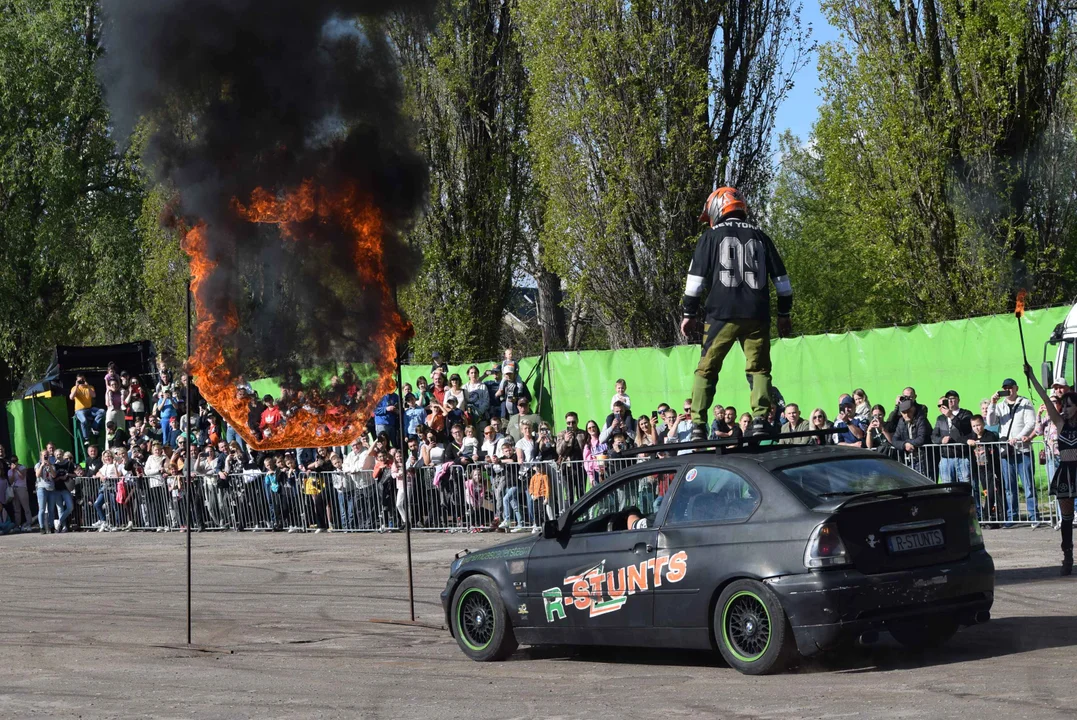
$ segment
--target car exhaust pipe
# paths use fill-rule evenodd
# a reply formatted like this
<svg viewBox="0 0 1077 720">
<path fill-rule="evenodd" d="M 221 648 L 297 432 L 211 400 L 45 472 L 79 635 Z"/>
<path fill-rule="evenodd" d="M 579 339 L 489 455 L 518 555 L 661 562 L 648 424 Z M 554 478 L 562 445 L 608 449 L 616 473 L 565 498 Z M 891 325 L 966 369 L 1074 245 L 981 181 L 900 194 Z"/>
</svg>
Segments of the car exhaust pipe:
<svg viewBox="0 0 1077 720">
<path fill-rule="evenodd" d="M 975 614 L 974 619 L 977 624 L 985 623 L 989 621 L 991 617 L 990 611 L 980 611 Z"/>
<path fill-rule="evenodd" d="M 875 630 L 867 630 L 860 634 L 857 639 L 857 645 L 860 647 L 868 647 L 878 642 L 879 638 L 879 633 Z"/>
</svg>

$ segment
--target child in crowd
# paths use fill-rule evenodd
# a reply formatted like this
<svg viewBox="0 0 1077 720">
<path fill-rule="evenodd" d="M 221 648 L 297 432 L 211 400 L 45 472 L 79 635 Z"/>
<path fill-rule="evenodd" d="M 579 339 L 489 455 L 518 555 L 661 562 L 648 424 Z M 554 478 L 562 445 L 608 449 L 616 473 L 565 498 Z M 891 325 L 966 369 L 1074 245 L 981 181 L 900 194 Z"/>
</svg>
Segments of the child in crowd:
<svg viewBox="0 0 1077 720">
<path fill-rule="evenodd" d="M 513 348 L 508 347 L 504 349 L 503 359 L 501 366 L 501 370 L 503 377 L 506 372 L 518 373 L 518 368 L 517 363 L 514 359 L 513 355 L 514 353 Z"/>
<path fill-rule="evenodd" d="M 479 455 L 479 443 L 478 439 L 475 435 L 474 427 L 469 424 L 464 427 L 464 437 L 462 443 L 460 454 L 472 458 L 477 458 Z"/>
<path fill-rule="evenodd" d="M 417 430 L 419 426 L 426 424 L 427 413 L 425 409 L 419 406 L 417 396 L 410 392 L 405 395 L 405 433 L 408 438 L 418 438 Z"/>
<path fill-rule="evenodd" d="M 483 519 L 483 500 L 485 492 L 485 486 L 481 466 L 476 464 L 470 470 L 465 485 L 465 512 L 468 527 L 472 528 L 472 532 L 478 532 L 480 527 L 486 525 Z"/>
<path fill-rule="evenodd" d="M 450 428 L 458 424 L 463 425 L 465 422 L 464 411 L 460 408 L 456 397 L 448 397 L 446 401 L 447 405 L 447 411 L 445 415 L 446 426 Z"/>
<path fill-rule="evenodd" d="M 443 408 L 437 402 L 431 402 L 429 408 L 429 412 L 426 423 L 427 427 L 440 437 L 444 437 L 446 426 L 446 420 Z"/>
<path fill-rule="evenodd" d="M 498 365 L 494 368 L 500 372 L 502 377 L 494 397 L 504 399 L 505 397 L 507 386 L 513 383 L 518 374 L 517 362 L 513 358 L 513 349 L 510 347 L 505 349 L 504 354 L 504 358 L 499 367 Z M 511 374 L 511 377 L 506 378 L 506 374 Z"/>
<path fill-rule="evenodd" d="M 280 491 L 280 485 L 276 458 L 272 456 L 266 456 L 263 462 L 264 472 L 263 476 L 264 492 L 268 504 L 270 521 L 273 531 L 283 531 L 283 519 L 281 510 Z"/>
<path fill-rule="evenodd" d="M 626 391 L 627 389 L 626 381 L 623 379 L 618 379 L 615 383 L 615 392 L 612 397 L 610 403 L 611 412 L 615 404 L 619 401 L 626 407 L 630 409 L 631 401 Z"/>
</svg>

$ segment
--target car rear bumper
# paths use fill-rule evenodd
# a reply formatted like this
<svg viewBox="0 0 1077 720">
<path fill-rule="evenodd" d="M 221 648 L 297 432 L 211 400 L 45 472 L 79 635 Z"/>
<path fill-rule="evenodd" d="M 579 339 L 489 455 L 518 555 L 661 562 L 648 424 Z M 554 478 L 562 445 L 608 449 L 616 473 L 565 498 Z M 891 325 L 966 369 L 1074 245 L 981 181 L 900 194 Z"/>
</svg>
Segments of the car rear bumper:
<svg viewBox="0 0 1077 720">
<path fill-rule="evenodd" d="M 982 547 L 961 561 L 889 573 L 867 575 L 855 570 L 830 570 L 770 578 L 765 582 L 778 596 L 789 619 L 801 654 L 811 655 L 836 646 L 868 630 L 883 629 L 888 621 L 952 613 L 964 626 L 979 622 L 993 605 L 994 565 L 990 556 Z"/>
</svg>

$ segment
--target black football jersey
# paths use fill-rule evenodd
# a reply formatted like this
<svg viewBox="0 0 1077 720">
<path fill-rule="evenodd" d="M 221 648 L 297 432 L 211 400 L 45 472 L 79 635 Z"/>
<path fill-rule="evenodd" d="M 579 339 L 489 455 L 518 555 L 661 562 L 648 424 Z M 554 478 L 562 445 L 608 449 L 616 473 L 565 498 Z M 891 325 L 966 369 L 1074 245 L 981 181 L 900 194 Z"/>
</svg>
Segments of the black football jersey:
<svg viewBox="0 0 1077 720">
<path fill-rule="evenodd" d="M 701 234 L 689 269 L 683 301 L 683 312 L 686 317 L 696 317 L 701 299 L 706 292 L 705 317 L 716 320 L 751 319 L 770 319 L 770 298 L 768 278 L 773 280 L 778 295 L 778 316 L 788 315 L 792 306 L 792 288 L 783 262 L 771 238 L 754 224 L 741 219 L 729 218 Z"/>
</svg>

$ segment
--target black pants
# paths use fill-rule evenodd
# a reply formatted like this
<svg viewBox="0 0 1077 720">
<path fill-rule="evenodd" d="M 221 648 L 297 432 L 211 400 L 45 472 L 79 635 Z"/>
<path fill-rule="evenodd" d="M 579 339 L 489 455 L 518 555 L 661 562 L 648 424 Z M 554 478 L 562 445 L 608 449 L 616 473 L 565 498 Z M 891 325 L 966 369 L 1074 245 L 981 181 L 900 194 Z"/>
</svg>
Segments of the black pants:
<svg viewBox="0 0 1077 720">
<path fill-rule="evenodd" d="M 149 487 L 147 495 L 147 503 L 149 510 L 149 524 L 154 527 L 170 527 L 170 521 L 168 509 L 170 502 L 167 488 L 163 487 Z"/>
<path fill-rule="evenodd" d="M 328 524 L 326 508 L 326 493 L 321 493 L 316 495 L 305 495 L 308 502 L 309 517 L 315 520 L 318 529 L 325 530 L 328 528 Z"/>
<path fill-rule="evenodd" d="M 378 520 L 381 514 L 378 507 L 378 494 L 379 490 L 376 485 L 369 485 L 358 490 L 356 500 L 359 523 L 359 529 L 376 529 Z"/>
</svg>

